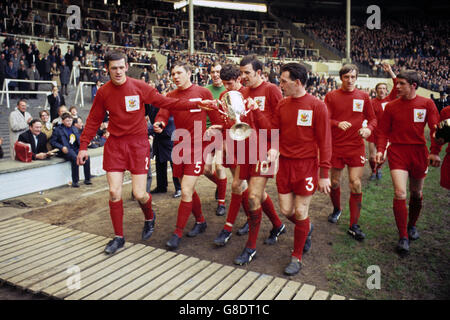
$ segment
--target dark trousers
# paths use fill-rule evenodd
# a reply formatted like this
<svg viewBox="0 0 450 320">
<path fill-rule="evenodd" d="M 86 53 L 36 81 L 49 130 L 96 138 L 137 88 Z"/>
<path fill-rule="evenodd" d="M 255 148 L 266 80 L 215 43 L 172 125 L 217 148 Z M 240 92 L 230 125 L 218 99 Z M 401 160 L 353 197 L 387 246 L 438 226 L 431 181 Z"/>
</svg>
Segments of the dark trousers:
<svg viewBox="0 0 450 320">
<path fill-rule="evenodd" d="M 76 162 L 78 152 L 77 150 L 69 149 L 69 153 L 68 154 L 64 154 L 64 158 L 69 161 L 71 162 L 72 183 L 78 183 L 79 181 L 79 167 L 77 164 L 77 160 Z M 85 181 L 91 179 L 90 164 L 90 158 L 88 158 L 83 166 Z"/>
<path fill-rule="evenodd" d="M 155 163 L 156 165 L 157 188 L 159 190 L 167 190 L 168 185 L 167 174 L 167 161 L 161 162 L 159 160 L 157 156 Z M 173 181 L 175 189 L 176 190 L 181 190 L 181 185 L 178 178 L 174 177 L 173 176 Z M 173 165 L 171 161 L 170 164 L 173 169 Z"/>
</svg>

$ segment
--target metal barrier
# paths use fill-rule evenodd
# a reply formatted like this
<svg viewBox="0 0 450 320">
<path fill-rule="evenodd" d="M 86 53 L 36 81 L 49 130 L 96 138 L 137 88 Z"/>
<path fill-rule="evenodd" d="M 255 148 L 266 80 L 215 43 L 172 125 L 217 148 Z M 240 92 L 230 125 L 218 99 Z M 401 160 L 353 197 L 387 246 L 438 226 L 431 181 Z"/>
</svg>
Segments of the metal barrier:
<svg viewBox="0 0 450 320">
<path fill-rule="evenodd" d="M 38 83 L 50 83 L 54 85 L 54 86 L 58 86 L 57 85 L 56 81 L 46 80 L 33 80 L 15 79 L 11 79 L 7 78 L 5 79 L 4 80 L 3 87 L 1 93 L 0 105 L 4 104 L 3 103 L 4 96 L 6 93 L 7 107 L 9 110 L 10 106 L 10 102 L 9 95 L 12 94 L 46 94 L 47 96 L 52 93 L 50 92 L 52 91 L 10 91 L 9 88 L 9 83 L 12 82 L 17 82 Z M 46 108 L 48 103 L 46 98 L 46 100 L 44 108 Z"/>
</svg>

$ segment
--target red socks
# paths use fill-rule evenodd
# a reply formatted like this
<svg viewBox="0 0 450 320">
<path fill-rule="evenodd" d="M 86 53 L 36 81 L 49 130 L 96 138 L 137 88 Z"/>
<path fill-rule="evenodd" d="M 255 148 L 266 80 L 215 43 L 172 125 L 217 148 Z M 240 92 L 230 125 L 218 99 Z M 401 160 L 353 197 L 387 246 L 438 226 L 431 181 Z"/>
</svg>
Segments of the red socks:
<svg viewBox="0 0 450 320">
<path fill-rule="evenodd" d="M 206 222 L 202 213 L 201 202 L 199 197 L 196 191 L 194 191 L 192 198 L 192 212 L 195 218 L 197 223 L 201 223 Z"/>
<path fill-rule="evenodd" d="M 267 216 L 270 220 L 271 221 L 274 228 L 279 228 L 282 224 L 282 223 L 278 216 L 276 212 L 272 201 L 269 195 L 267 195 L 267 198 L 261 203 L 262 209 Z"/>
<path fill-rule="evenodd" d="M 232 230 L 233 225 L 239 212 L 242 200 L 242 195 L 232 193 L 231 196 L 231 201 L 230 203 L 228 212 L 225 227 L 224 225 L 224 230 L 231 232 Z"/>
<path fill-rule="evenodd" d="M 350 212 L 350 228 L 353 224 L 357 224 L 360 216 L 361 207 L 362 199 L 362 193 L 351 193 L 350 196 L 349 204 Z"/>
<path fill-rule="evenodd" d="M 372 171 L 372 173 L 376 173 L 377 166 L 377 162 L 376 164 L 375 160 L 369 159 L 369 163 Z"/>
<path fill-rule="evenodd" d="M 261 207 L 258 209 L 250 212 L 250 214 L 248 218 L 249 228 L 248 240 L 246 246 L 248 248 L 252 249 L 256 249 L 256 242 L 260 227 L 262 215 L 262 209 Z"/>
<path fill-rule="evenodd" d="M 340 200 L 340 187 L 339 187 L 335 189 L 331 188 L 330 195 L 331 200 L 334 208 L 341 209 Z"/>
<path fill-rule="evenodd" d="M 216 181 L 218 189 L 218 204 L 221 205 L 225 205 L 225 200 L 227 184 L 227 179 L 226 177 L 223 179 L 216 178 Z"/>
<path fill-rule="evenodd" d="M 145 220 L 151 220 L 155 217 L 154 216 L 152 208 L 152 198 L 151 194 L 147 194 L 149 195 L 149 198 L 148 200 L 145 204 L 141 204 L 139 201 L 139 204 L 145 217 Z"/>
<path fill-rule="evenodd" d="M 249 195 L 248 188 L 242 192 L 242 204 L 244 211 L 248 218 L 249 214 L 250 216 L 249 199 Z"/>
<path fill-rule="evenodd" d="M 119 201 L 115 202 L 109 201 L 110 213 L 110 215 L 114 230 L 116 236 L 124 237 L 123 236 L 123 201 L 122 199 Z"/>
<path fill-rule="evenodd" d="M 393 202 L 393 208 L 395 219 L 399 234 L 399 238 L 408 238 L 407 227 L 407 221 L 408 213 L 406 205 L 406 200 L 404 199 L 394 199 Z"/>
<path fill-rule="evenodd" d="M 294 238 L 294 249 L 292 253 L 292 256 L 298 258 L 301 262 L 302 258 L 303 250 L 308 234 L 310 230 L 310 219 L 308 216 L 306 219 L 302 220 L 295 220 L 295 215 L 292 215 L 293 219 L 290 221 L 295 221 Z"/>
<path fill-rule="evenodd" d="M 178 235 L 181 239 L 183 231 L 187 223 L 190 214 L 193 208 L 193 202 L 188 202 L 180 201 L 180 204 L 178 209 L 178 213 L 176 225 L 176 229 L 174 233 Z"/>
<path fill-rule="evenodd" d="M 409 218 L 408 227 L 416 226 L 416 223 L 419 217 L 421 209 L 422 209 L 423 196 L 419 198 L 416 198 L 411 196 L 410 198 L 409 205 Z"/>
</svg>

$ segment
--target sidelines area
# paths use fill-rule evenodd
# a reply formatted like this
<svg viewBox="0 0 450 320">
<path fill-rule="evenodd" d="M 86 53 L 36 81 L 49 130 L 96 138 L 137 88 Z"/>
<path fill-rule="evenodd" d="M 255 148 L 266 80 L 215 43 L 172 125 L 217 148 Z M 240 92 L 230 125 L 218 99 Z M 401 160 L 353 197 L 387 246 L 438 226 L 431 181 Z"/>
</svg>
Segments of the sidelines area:
<svg viewBox="0 0 450 320">
<path fill-rule="evenodd" d="M 320 290 L 311 285 L 216 263 L 141 244 L 126 243 L 123 250 L 111 256 L 104 254 L 103 249 L 109 238 L 19 217 L 0 222 L 0 232 L 2 236 L 0 243 L 0 280 L 21 289 L 37 294 L 43 294 L 57 299 L 76 300 L 223 300 L 345 300 L 345 297 Z"/>
</svg>

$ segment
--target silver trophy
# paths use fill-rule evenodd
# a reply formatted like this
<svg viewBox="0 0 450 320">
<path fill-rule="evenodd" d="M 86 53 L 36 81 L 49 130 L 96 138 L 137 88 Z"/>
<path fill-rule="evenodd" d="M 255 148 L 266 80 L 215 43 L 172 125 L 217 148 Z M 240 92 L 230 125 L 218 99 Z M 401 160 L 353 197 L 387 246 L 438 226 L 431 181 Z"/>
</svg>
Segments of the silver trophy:
<svg viewBox="0 0 450 320">
<path fill-rule="evenodd" d="M 227 91 L 223 96 L 219 104 L 220 106 L 219 111 L 223 114 L 230 120 L 236 122 L 230 129 L 230 137 L 234 140 L 240 141 L 244 140 L 251 135 L 251 127 L 247 123 L 241 122 L 240 118 L 243 114 L 244 117 L 250 110 L 246 111 L 244 99 L 242 95 L 239 91 Z"/>
</svg>

